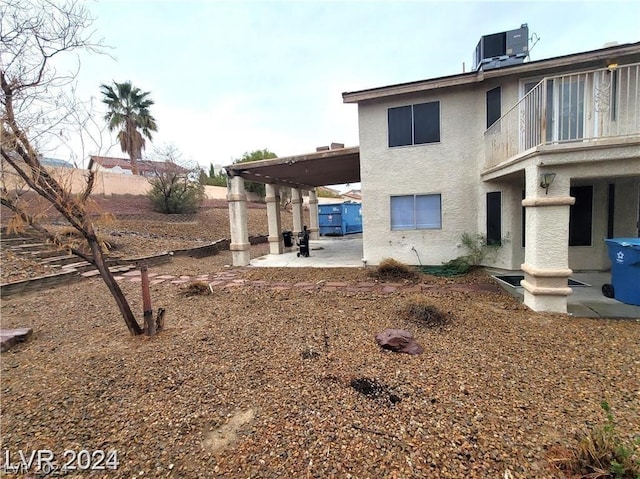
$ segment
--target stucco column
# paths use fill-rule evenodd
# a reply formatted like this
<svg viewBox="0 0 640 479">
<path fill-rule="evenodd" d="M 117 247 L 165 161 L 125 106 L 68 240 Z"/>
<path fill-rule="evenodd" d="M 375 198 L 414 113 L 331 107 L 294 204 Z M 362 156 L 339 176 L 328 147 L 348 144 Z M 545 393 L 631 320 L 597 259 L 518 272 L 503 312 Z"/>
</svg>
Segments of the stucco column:
<svg viewBox="0 0 640 479">
<path fill-rule="evenodd" d="M 245 266 L 249 264 L 250 260 L 250 244 L 248 238 L 248 232 L 246 202 L 247 200 L 244 185 L 244 179 L 239 176 L 229 177 L 228 186 L 228 193 L 227 198 L 229 206 L 229 211 L 231 238 L 230 249 L 232 253 L 232 261 L 234 266 Z"/>
<path fill-rule="evenodd" d="M 310 226 L 309 224 L 310 238 L 312 240 L 319 240 L 318 205 L 318 200 L 316 192 L 316 188 L 309 191 L 309 204 Z"/>
<path fill-rule="evenodd" d="M 526 275 L 521 284 L 524 289 L 524 303 L 535 311 L 567 313 L 567 296 L 573 293 L 568 284 L 568 279 L 572 272 L 568 266 L 568 245 L 569 213 L 570 207 L 576 200 L 569 195 L 570 180 L 568 176 L 558 172 L 546 195 L 545 189 L 540 187 L 540 174 L 551 172 L 533 165 L 525 169 L 526 181 L 526 197 L 521 204 L 526 207 L 526 230 L 525 263 L 520 266 Z"/>
<path fill-rule="evenodd" d="M 296 188 L 291 189 L 293 220 L 293 234 L 295 238 L 302 230 L 302 223 L 303 219 L 302 212 L 302 199 L 301 190 Z"/>
<path fill-rule="evenodd" d="M 278 186 L 270 184 L 266 184 L 266 196 L 265 198 L 267 206 L 268 226 L 268 238 L 270 254 L 282 254 L 284 250 L 284 244 L 281 232 L 280 199 Z"/>
</svg>

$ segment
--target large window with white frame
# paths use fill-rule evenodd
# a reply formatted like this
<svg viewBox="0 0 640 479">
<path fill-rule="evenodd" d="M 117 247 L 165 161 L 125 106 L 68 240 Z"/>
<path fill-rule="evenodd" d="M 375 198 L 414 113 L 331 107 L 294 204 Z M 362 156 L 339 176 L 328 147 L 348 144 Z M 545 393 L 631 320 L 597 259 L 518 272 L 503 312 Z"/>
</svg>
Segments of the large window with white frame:
<svg viewBox="0 0 640 479">
<path fill-rule="evenodd" d="M 390 197 L 391 225 L 391 230 L 435 229 L 442 229 L 441 206 L 441 194 L 426 194 L 424 195 L 402 195 Z"/>
<path fill-rule="evenodd" d="M 440 101 L 431 102 L 391 108 L 388 109 L 388 143 L 389 147 L 405 146 L 440 142 Z"/>
</svg>

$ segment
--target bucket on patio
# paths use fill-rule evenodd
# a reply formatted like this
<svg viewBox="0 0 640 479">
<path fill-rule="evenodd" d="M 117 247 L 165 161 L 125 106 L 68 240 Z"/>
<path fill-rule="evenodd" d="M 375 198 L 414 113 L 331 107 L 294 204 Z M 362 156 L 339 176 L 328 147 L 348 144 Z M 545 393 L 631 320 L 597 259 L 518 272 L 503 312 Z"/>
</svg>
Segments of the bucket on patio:
<svg viewBox="0 0 640 479">
<path fill-rule="evenodd" d="M 612 280 L 611 284 L 605 284 L 602 289 L 604 295 L 608 297 L 612 297 L 624 303 L 634 305 L 640 305 L 640 238 L 614 238 L 604 240 L 607 244 L 609 257 L 612 265 L 611 270 L 611 274 Z"/>
<path fill-rule="evenodd" d="M 284 247 L 291 247 L 293 246 L 293 242 L 292 231 L 284 231 L 282 232 L 284 243 Z"/>
</svg>

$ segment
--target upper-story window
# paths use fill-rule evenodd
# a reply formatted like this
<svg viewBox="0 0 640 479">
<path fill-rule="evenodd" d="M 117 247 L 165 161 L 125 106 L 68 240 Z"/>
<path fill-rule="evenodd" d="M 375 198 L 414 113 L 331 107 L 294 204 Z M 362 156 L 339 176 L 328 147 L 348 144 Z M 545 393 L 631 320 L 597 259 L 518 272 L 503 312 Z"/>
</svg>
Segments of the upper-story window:
<svg viewBox="0 0 640 479">
<path fill-rule="evenodd" d="M 440 101 L 431 102 L 392 108 L 388 108 L 388 143 L 390 147 L 435 143 L 440 141 Z"/>
<path fill-rule="evenodd" d="M 490 128 L 501 116 L 501 87 L 496 87 L 486 92 L 486 129 Z"/>
</svg>

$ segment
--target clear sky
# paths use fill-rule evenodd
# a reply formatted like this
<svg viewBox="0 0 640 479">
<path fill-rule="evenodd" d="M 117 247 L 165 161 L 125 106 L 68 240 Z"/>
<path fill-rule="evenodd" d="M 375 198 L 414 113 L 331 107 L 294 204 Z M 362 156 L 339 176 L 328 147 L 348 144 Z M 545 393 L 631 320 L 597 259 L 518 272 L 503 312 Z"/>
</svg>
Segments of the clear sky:
<svg viewBox="0 0 640 479">
<path fill-rule="evenodd" d="M 469 72 L 475 46 L 482 35 L 514 29 L 527 22 L 530 34 L 540 39 L 531 50 L 532 61 L 599 48 L 608 42 L 628 43 L 640 41 L 640 2 L 556 2 L 301 1 L 127 1 L 95 0 L 88 3 L 95 20 L 96 35 L 113 48 L 110 56 L 82 56 L 78 95 L 99 97 L 99 84 L 128 81 L 150 93 L 155 105 L 151 108 L 159 126 L 153 145 L 172 143 L 189 158 L 208 168 L 209 163 L 226 165 L 251 150 L 266 148 L 281 156 L 306 153 L 335 141 L 351 146 L 358 145 L 357 105 L 342 104 L 342 92 L 461 73 L 464 62 Z M 116 145 L 102 154 L 125 157 Z"/>
</svg>

